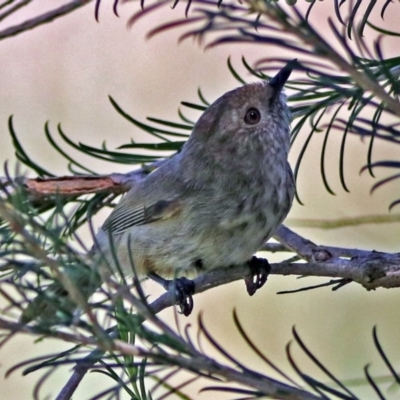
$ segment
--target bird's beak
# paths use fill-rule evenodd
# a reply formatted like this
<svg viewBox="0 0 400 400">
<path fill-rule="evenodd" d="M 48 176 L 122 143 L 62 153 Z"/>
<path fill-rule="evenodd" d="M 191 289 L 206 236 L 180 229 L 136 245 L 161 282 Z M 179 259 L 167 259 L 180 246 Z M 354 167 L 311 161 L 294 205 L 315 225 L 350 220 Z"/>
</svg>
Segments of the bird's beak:
<svg viewBox="0 0 400 400">
<path fill-rule="evenodd" d="M 294 59 L 286 64 L 268 83 L 268 84 L 272 89 L 273 87 L 273 94 L 271 98 L 272 99 L 278 97 L 282 90 L 292 71 L 298 59 Z"/>
</svg>

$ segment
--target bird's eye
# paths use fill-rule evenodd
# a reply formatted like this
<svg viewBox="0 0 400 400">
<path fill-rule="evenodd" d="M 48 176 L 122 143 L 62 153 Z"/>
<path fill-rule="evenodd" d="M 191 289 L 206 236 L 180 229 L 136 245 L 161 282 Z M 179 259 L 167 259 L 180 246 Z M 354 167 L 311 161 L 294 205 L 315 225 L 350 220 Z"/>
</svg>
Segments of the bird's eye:
<svg viewBox="0 0 400 400">
<path fill-rule="evenodd" d="M 260 117 L 260 112 L 255 108 L 251 108 L 247 110 L 247 111 L 244 118 L 244 121 L 246 124 L 253 125 L 257 124 L 260 120 L 261 116 Z"/>
</svg>

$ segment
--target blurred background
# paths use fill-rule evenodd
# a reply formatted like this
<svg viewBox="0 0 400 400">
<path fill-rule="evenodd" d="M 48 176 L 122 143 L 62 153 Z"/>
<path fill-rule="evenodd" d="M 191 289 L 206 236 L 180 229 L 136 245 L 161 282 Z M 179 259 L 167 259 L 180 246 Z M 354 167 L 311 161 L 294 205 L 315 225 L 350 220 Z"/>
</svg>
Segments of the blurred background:
<svg viewBox="0 0 400 400">
<path fill-rule="evenodd" d="M 61 123 L 64 132 L 75 141 L 97 146 L 104 141 L 112 149 L 131 140 L 151 140 L 118 115 L 109 103 L 108 95 L 112 96 L 126 112 L 141 120 L 148 116 L 178 121 L 177 112 L 181 100 L 196 102 L 198 87 L 210 102 L 238 85 L 225 66 L 228 55 L 246 80 L 253 80 L 240 65 L 244 55 L 250 64 L 261 58 L 274 56 L 273 49 L 256 46 L 223 46 L 206 51 L 191 39 L 178 44 L 179 30 L 169 31 L 147 41 L 146 34 L 151 28 L 180 14 L 183 18 L 185 4 L 178 4 L 176 11 L 167 7 L 139 21 L 131 28 L 127 29 L 127 20 L 138 8 L 138 2 L 122 4 L 119 19 L 112 12 L 111 5 L 101 2 L 99 23 L 94 20 L 94 7 L 92 3 L 51 23 L 0 42 L 0 111 L 1 163 L 16 165 L 6 120 L 13 114 L 14 127 L 26 151 L 44 167 L 60 175 L 68 174 L 66 162 L 58 157 L 46 140 L 43 127 L 46 121 L 50 121 L 50 130 L 56 133 L 57 124 Z M 267 367 L 253 355 L 240 338 L 232 322 L 232 312 L 235 308 L 239 318 L 256 344 L 278 365 L 291 372 L 284 348 L 291 339 L 293 326 L 317 357 L 341 379 L 359 378 L 366 363 L 371 362 L 371 372 L 377 377 L 387 373 L 372 342 L 372 329 L 376 324 L 381 341 L 395 366 L 400 359 L 399 345 L 398 290 L 379 289 L 370 293 L 353 283 L 335 292 L 325 288 L 295 294 L 277 295 L 279 290 L 289 290 L 326 281 L 318 279 L 271 276 L 267 285 L 252 298 L 247 296 L 243 281 L 214 289 L 195 297 L 195 313 L 181 323 L 196 323 L 197 314 L 202 312 L 205 323 L 212 334 L 253 369 Z M 337 196 L 329 195 L 323 186 L 319 171 L 319 154 L 322 141 L 317 137 L 312 141 L 299 175 L 298 190 L 304 205 L 295 203 L 286 224 L 315 243 L 335 246 L 396 252 L 399 248 L 399 224 L 366 225 L 327 230 L 298 227 L 298 219 L 332 219 L 376 214 L 388 215 L 388 204 L 400 194 L 393 183 L 369 195 L 374 179 L 358 172 L 365 162 L 365 146 L 358 137 L 350 137 L 345 158 L 346 176 L 350 193 L 344 192 L 340 185 L 337 172 L 339 143 L 332 134 L 329 174 Z M 0 399 L 32 398 L 32 389 L 42 372 L 22 377 L 21 370 L 14 371 L 8 378 L 3 377 L 10 367 L 30 357 L 60 351 L 62 343 L 57 342 L 34 343 L 31 337 L 15 337 L 0 349 Z M 85 399 L 112 383 L 101 375 L 88 373 L 76 395 L 75 399 Z M 41 391 L 41 398 L 54 398 L 72 372 L 66 366 L 55 373 Z M 82 157 L 82 161 L 100 173 L 125 172 L 130 168 Z M 10 24 L 14 24 L 50 6 L 55 2 L 42 0 L 21 11 Z M 293 345 L 293 354 L 306 371 L 312 373 L 316 370 L 302 355 L 297 346 Z M 197 399 L 213 399 L 216 394 L 200 393 L 194 384 L 186 393 Z M 311 16 L 311 21 L 326 23 L 325 16 L 316 12 Z M 386 15 L 385 28 L 396 24 L 396 16 Z M 299 149 L 296 144 L 290 153 L 293 166 Z M 172 310 L 167 310 L 162 317 L 173 322 Z M 148 286 L 149 293 L 156 297 L 159 288 Z M 394 151 L 389 147 L 381 147 L 382 154 Z M 389 54 L 397 51 L 389 45 L 384 50 Z M 98 226 L 107 215 L 98 216 Z"/>
</svg>

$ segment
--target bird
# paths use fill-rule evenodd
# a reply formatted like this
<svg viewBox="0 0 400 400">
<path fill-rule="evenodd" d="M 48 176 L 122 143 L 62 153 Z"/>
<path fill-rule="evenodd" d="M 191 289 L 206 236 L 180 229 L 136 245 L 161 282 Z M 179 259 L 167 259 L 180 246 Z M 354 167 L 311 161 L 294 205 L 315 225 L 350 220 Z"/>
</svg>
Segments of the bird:
<svg viewBox="0 0 400 400">
<path fill-rule="evenodd" d="M 192 296 L 195 291 L 192 280 L 185 278 L 192 274 L 247 263 L 258 277 L 255 283 L 251 277 L 245 281 L 250 296 L 265 283 L 269 264 L 253 256 L 272 235 L 285 218 L 291 207 L 295 191 L 295 185 L 288 157 L 290 146 L 290 114 L 283 88 L 293 69 L 293 61 L 282 68 L 272 79 L 246 84 L 224 94 L 208 107 L 197 121 L 188 139 L 179 151 L 142 179 L 135 182 L 113 210 L 97 233 L 91 254 L 101 254 L 112 270 L 122 269 L 125 275 L 132 274 L 132 264 L 138 276 L 147 276 L 162 284 L 166 289 L 175 288 L 181 313 L 188 316 L 193 310 Z M 86 291 L 87 297 L 101 284 L 101 280 L 95 279 Z M 36 315 L 31 306 L 31 312 L 26 313 L 25 321 Z"/>
<path fill-rule="evenodd" d="M 181 151 L 132 188 L 107 219 L 97 235 L 97 244 L 110 261 L 110 237 L 121 265 L 129 268 L 131 253 L 135 268 L 140 275 L 148 275 L 159 281 L 158 276 L 176 276 L 195 270 L 199 272 L 225 266 L 241 264 L 252 260 L 252 256 L 272 235 L 290 210 L 295 190 L 292 172 L 287 159 L 290 145 L 290 115 L 282 89 L 292 70 L 290 63 L 268 82 L 251 83 L 224 94 L 207 109 L 197 122 L 188 140 Z"/>
</svg>

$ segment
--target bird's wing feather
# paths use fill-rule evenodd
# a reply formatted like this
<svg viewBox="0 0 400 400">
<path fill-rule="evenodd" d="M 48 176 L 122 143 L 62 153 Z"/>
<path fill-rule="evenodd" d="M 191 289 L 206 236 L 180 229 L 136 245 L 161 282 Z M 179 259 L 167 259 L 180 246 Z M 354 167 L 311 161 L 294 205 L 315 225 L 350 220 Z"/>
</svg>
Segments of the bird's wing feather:
<svg viewBox="0 0 400 400">
<path fill-rule="evenodd" d="M 121 234 L 132 227 L 151 223 L 163 219 L 169 218 L 178 213 L 181 209 L 182 204 L 176 197 L 175 199 L 165 200 L 160 200 L 152 203 L 146 206 L 143 204 L 133 205 L 128 201 L 122 201 L 115 209 L 107 219 L 101 229 L 106 232 L 110 232 L 116 234 Z"/>
</svg>

